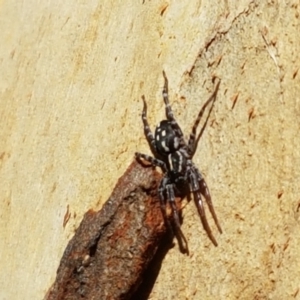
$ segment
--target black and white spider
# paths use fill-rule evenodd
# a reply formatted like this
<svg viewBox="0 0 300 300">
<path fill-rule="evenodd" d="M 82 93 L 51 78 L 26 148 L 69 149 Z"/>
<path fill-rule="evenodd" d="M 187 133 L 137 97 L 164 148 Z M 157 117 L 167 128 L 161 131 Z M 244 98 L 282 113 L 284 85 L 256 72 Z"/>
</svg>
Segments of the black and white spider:
<svg viewBox="0 0 300 300">
<path fill-rule="evenodd" d="M 147 106 L 144 95 L 142 98 L 144 104 L 142 114 L 142 119 L 144 127 L 144 132 L 151 149 L 155 157 L 139 153 L 134 154 L 138 160 L 144 160 L 150 163 L 151 165 L 160 167 L 164 174 L 159 186 L 158 191 L 163 217 L 169 228 L 172 228 L 167 217 L 166 204 L 169 203 L 172 211 L 172 220 L 174 225 L 175 233 L 178 239 L 180 248 L 184 251 L 188 252 L 187 241 L 181 230 L 179 214 L 175 201 L 175 196 L 183 196 L 192 194 L 204 228 L 214 245 L 218 245 L 213 235 L 207 220 L 201 195 L 205 198 L 213 218 L 220 233 L 222 233 L 212 202 L 209 190 L 203 177 L 198 169 L 192 161 L 193 156 L 196 150 L 198 142 L 205 128 L 215 100 L 220 81 L 217 84 L 213 94 L 205 103 L 200 111 L 192 129 L 188 142 L 185 141 L 182 131 L 174 117 L 168 98 L 168 80 L 163 70 L 164 81 L 164 85 L 162 93 L 165 105 L 166 115 L 167 119 L 160 122 L 156 128 L 154 137 L 152 133 L 147 120 Z M 199 134 L 196 139 L 196 131 L 205 109 L 212 100 L 213 100 L 208 116 Z M 183 248 L 182 239 L 186 245 Z"/>
</svg>

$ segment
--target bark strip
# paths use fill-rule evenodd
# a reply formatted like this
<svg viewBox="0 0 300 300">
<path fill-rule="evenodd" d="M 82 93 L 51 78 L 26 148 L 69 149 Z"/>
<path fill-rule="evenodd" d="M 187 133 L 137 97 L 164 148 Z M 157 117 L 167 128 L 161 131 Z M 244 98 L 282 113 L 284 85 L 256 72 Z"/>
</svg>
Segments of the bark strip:
<svg viewBox="0 0 300 300">
<path fill-rule="evenodd" d="M 162 216 L 159 201 L 157 197 L 157 187 L 161 176 L 151 168 L 146 168 L 134 161 L 119 180 L 112 194 L 100 211 L 96 212 L 89 210 L 85 215 L 78 229 L 66 248 L 57 271 L 57 276 L 53 285 L 45 297 L 46 300 L 63 299 L 129 299 L 141 282 L 144 271 L 155 254 L 162 238 L 166 235 L 166 230 Z"/>
</svg>

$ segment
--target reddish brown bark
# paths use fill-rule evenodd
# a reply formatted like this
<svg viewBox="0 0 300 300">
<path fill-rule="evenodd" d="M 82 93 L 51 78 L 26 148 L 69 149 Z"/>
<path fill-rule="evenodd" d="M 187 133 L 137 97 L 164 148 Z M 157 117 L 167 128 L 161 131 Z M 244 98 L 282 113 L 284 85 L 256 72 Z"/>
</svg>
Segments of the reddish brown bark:
<svg viewBox="0 0 300 300">
<path fill-rule="evenodd" d="M 156 252 L 162 238 L 166 232 L 157 195 L 157 186 L 161 176 L 151 168 L 145 168 L 136 162 L 133 162 L 118 182 L 112 194 L 99 212 L 88 210 L 74 236 L 69 243 L 62 257 L 55 282 L 45 298 L 49 300 L 58 299 L 129 299 L 140 284 L 144 272 Z"/>
</svg>

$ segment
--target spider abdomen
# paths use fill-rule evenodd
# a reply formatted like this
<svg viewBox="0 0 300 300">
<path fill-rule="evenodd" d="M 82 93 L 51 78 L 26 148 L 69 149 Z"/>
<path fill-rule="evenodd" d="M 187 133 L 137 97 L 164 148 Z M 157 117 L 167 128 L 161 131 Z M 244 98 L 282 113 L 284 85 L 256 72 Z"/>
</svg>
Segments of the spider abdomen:
<svg viewBox="0 0 300 300">
<path fill-rule="evenodd" d="M 155 133 L 155 141 L 156 149 L 159 154 L 163 156 L 167 156 L 168 154 L 173 153 L 179 149 L 179 139 L 174 130 L 170 121 L 166 120 L 162 120 L 156 128 Z"/>
</svg>

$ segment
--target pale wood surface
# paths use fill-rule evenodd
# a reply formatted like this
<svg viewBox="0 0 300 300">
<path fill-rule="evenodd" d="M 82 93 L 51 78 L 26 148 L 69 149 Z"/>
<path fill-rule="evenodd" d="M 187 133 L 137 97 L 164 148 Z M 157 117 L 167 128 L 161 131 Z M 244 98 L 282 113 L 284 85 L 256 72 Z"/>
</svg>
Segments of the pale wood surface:
<svg viewBox="0 0 300 300">
<path fill-rule="evenodd" d="M 224 231 L 222 236 L 213 228 L 220 247 L 214 248 L 202 228 L 193 203 L 185 206 L 183 230 L 189 240 L 190 256 L 183 256 L 175 246 L 166 256 L 150 298 L 155 299 L 300 299 L 300 242 L 299 227 L 300 213 L 297 209 L 300 202 L 300 139 L 299 135 L 300 99 L 300 7 L 298 1 L 277 2 L 273 1 L 172 1 L 90 1 L 86 2 L 58 1 L 21 2 L 3 0 L 0 5 L 0 29 L 1 33 L 0 56 L 0 127 L 0 209 L 1 299 L 42 299 L 54 280 L 56 270 L 64 249 L 88 208 L 99 209 L 111 192 L 113 187 L 132 160 L 135 151 L 149 153 L 143 134 L 140 116 L 142 106 L 140 96 L 144 93 L 148 103 L 149 120 L 153 126 L 163 118 L 164 110 L 161 95 L 163 80 L 161 73 L 164 68 L 169 79 L 171 102 L 178 120 L 187 135 L 202 104 L 213 90 L 212 77 L 217 76 L 222 80 L 215 107 L 194 159 L 205 176 L 213 197 L 216 211 Z M 64 228 L 63 223 L 68 210 L 71 217 Z"/>
</svg>

